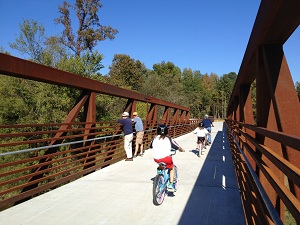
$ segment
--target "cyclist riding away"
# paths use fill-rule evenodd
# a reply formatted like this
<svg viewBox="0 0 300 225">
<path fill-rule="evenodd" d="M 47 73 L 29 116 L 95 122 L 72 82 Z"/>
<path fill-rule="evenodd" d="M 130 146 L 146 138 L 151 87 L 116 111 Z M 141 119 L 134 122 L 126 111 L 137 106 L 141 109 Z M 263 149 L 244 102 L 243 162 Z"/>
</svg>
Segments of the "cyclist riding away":
<svg viewBox="0 0 300 225">
<path fill-rule="evenodd" d="M 204 123 L 202 122 L 200 122 L 198 126 L 193 132 L 193 133 L 197 135 L 197 145 L 196 149 L 198 152 L 199 150 L 198 155 L 200 158 L 200 153 L 202 150 L 202 148 L 206 149 L 205 144 L 206 146 L 207 136 L 209 132 L 205 129 L 207 128 L 204 128 Z"/>
<path fill-rule="evenodd" d="M 157 127 L 157 136 L 152 140 L 150 144 L 150 148 L 152 148 L 152 155 L 156 163 L 163 162 L 165 163 L 167 168 L 170 169 L 170 182 L 167 188 L 171 191 L 175 191 L 174 184 L 174 165 L 171 154 L 172 154 L 171 149 L 180 150 L 178 151 L 184 152 L 184 151 L 172 138 L 168 136 L 168 128 L 166 125 L 162 124 Z"/>
</svg>

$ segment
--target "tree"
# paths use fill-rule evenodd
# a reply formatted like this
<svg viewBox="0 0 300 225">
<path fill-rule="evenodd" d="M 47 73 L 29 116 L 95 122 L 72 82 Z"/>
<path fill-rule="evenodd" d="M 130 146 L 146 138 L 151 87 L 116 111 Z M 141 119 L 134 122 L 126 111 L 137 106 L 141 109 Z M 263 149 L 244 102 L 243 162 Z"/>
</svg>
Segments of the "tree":
<svg viewBox="0 0 300 225">
<path fill-rule="evenodd" d="M 134 90 L 138 91 L 140 88 L 143 82 L 143 77 L 141 76 L 141 72 L 145 70 L 145 66 L 138 60 L 135 61 L 134 59 L 130 58 L 130 56 L 123 54 L 115 54 L 113 60 L 112 59 L 112 64 L 109 68 L 110 70 L 108 76 L 109 74 L 109 82 L 110 84 L 129 89 L 130 90 Z"/>
<path fill-rule="evenodd" d="M 216 89 L 216 85 L 218 78 L 217 74 L 213 73 L 209 74 L 211 75 L 205 74 L 201 77 L 201 81 L 203 86 L 203 93 L 202 98 L 203 110 L 202 115 L 205 114 L 213 114 L 211 111 L 213 110 L 215 102 L 214 99 Z"/>
<path fill-rule="evenodd" d="M 21 32 L 15 43 L 9 43 L 10 47 L 19 51 L 20 53 L 28 55 L 31 61 L 32 60 L 41 63 L 42 61 L 42 55 L 44 47 L 45 38 L 44 34 L 45 30 L 44 26 L 42 24 L 38 24 L 38 22 L 33 20 L 23 20 L 23 24 L 19 24 Z"/>
<path fill-rule="evenodd" d="M 75 5 L 71 6 L 68 2 L 64 1 L 63 5 L 59 6 L 60 17 L 55 19 L 56 24 L 61 24 L 64 26 L 64 30 L 58 41 L 74 52 L 76 56 L 80 57 L 83 52 L 87 50 L 92 52 L 94 47 L 97 45 L 98 41 L 103 41 L 107 39 L 113 40 L 118 31 L 110 26 L 104 26 L 99 23 L 99 18 L 97 14 L 98 10 L 103 6 L 100 2 L 100 0 L 76 0 Z M 78 19 L 78 30 L 74 33 L 72 26 L 69 8 L 76 11 L 76 15 Z"/>
<path fill-rule="evenodd" d="M 219 112 L 223 119 L 224 117 L 225 119 L 227 110 L 227 105 L 231 95 L 235 82 L 237 77 L 236 73 L 232 72 L 229 73 L 222 76 L 220 78 L 217 82 L 217 84 L 216 89 L 218 98 L 221 102 L 218 103 L 221 105 L 220 110 Z"/>
<path fill-rule="evenodd" d="M 67 115 L 66 106 L 71 106 L 71 100 L 69 96 L 63 88 L 55 85 L 46 84 L 25 79 L 0 75 L 0 102 L 1 100 L 0 120 L 1 124 L 18 124 L 41 123 L 57 123 L 62 122 L 64 117 Z"/>
<path fill-rule="evenodd" d="M 169 82 L 177 82 L 180 80 L 181 76 L 181 71 L 179 67 L 175 66 L 172 62 L 168 62 L 162 61 L 163 62 L 159 63 L 153 65 L 153 69 L 156 73 L 157 75 L 165 77 Z"/>
<path fill-rule="evenodd" d="M 162 96 L 159 98 L 177 104 L 187 106 L 188 104 L 189 103 L 185 102 L 182 83 L 181 80 L 181 72 L 180 68 L 176 66 L 171 62 L 165 62 L 163 61 L 159 64 L 154 64 L 153 67 L 153 73 L 151 73 L 151 76 L 159 76 L 157 77 L 149 77 L 149 78 L 157 82 L 149 82 L 148 84 L 148 88 L 155 89 L 156 91 L 153 97 L 154 97 L 158 98 L 158 96 Z M 159 87 L 162 86 L 161 88 Z"/>
<path fill-rule="evenodd" d="M 300 82 L 296 82 L 295 86 L 298 96 L 299 102 L 300 100 Z"/>
<path fill-rule="evenodd" d="M 200 117 L 201 106 L 202 104 L 201 100 L 203 95 L 203 89 L 204 89 L 201 82 L 201 75 L 200 71 L 194 71 L 194 72 L 190 69 L 185 68 L 183 71 L 182 76 L 182 81 L 184 94 L 185 98 L 185 102 L 188 103 L 188 107 L 190 108 L 191 116 L 194 117 Z"/>
<path fill-rule="evenodd" d="M 67 55 L 63 56 L 56 64 L 56 68 L 75 74 L 76 74 L 89 78 L 93 78 L 93 77 L 103 66 L 101 63 L 103 56 L 97 51 L 93 51 L 95 52 L 85 52 L 80 57 L 76 55 L 67 56 Z"/>
<path fill-rule="evenodd" d="M 49 66 L 86 77 L 99 79 L 97 73 L 103 66 L 101 63 L 103 56 L 93 49 L 97 42 L 108 38 L 113 39 L 117 31 L 109 27 L 100 26 L 97 15 L 98 7 L 102 7 L 99 1 L 87 0 L 77 0 L 74 9 L 77 9 L 77 17 L 80 25 L 75 36 L 72 34 L 71 23 L 68 8 L 72 6 L 64 1 L 64 7 L 60 7 L 61 12 L 64 13 L 58 22 L 61 22 L 66 25 L 61 38 L 54 36 L 48 38 L 43 35 L 45 30 L 42 24 L 32 20 L 24 20 L 20 27 L 21 30 L 20 35 L 16 42 L 11 44 L 11 47 L 17 49 L 22 53 L 28 55 L 30 60 Z M 58 87 L 37 82 L 20 80 L 20 82 L 15 78 L 0 77 L 0 81 L 6 83 L 7 90 L 3 87 L 2 91 L 6 93 L 5 97 L 1 102 L 9 108 L 12 113 L 10 114 L 3 110 L 0 116 L 0 120 L 4 123 L 37 123 L 58 122 L 62 121 L 68 112 L 66 105 L 72 106 L 79 95 L 79 91 L 69 88 Z M 73 56 L 68 50 L 72 43 L 74 44 L 75 53 Z M 16 104 L 11 108 L 9 103 L 13 100 Z"/>
</svg>

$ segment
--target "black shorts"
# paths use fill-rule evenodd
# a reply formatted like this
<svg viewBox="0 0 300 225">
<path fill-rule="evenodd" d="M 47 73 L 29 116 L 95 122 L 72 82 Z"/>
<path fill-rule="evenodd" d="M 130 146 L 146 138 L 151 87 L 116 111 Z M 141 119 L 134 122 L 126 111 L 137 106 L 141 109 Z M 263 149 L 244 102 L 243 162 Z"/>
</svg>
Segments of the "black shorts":
<svg viewBox="0 0 300 225">
<path fill-rule="evenodd" d="M 200 144 L 202 142 L 203 143 L 205 139 L 205 137 L 197 137 L 197 144 Z"/>
</svg>

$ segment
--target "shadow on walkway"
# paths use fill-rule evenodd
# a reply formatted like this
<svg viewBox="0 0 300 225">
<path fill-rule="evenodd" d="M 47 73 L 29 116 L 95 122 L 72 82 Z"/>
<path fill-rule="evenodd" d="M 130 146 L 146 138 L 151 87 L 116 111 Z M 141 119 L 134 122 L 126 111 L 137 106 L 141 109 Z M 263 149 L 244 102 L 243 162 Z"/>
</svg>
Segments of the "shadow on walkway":
<svg viewBox="0 0 300 225">
<path fill-rule="evenodd" d="M 230 151 L 226 133 L 223 126 L 223 131 L 218 131 L 196 182 L 180 220 L 178 224 L 181 225 L 193 224 L 204 225 L 219 225 L 224 224 L 237 225 L 246 224 L 245 221 L 240 199 L 235 197 L 240 194 L 239 193 L 235 175 Z"/>
</svg>

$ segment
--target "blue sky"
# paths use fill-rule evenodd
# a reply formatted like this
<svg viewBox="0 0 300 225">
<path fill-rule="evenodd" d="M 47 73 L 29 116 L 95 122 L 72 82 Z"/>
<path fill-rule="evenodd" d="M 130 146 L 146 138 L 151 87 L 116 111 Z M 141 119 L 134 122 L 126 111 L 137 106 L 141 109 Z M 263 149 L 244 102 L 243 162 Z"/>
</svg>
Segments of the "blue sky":
<svg viewBox="0 0 300 225">
<path fill-rule="evenodd" d="M 103 64 L 106 68 L 101 70 L 101 74 L 106 74 L 115 54 L 125 54 L 136 60 L 143 62 L 148 69 L 152 69 L 153 63 L 172 62 L 182 70 L 188 68 L 199 71 L 203 74 L 213 72 L 220 76 L 232 72 L 238 73 L 248 42 L 261 0 L 229 0 L 225 1 L 215 0 L 117 0 L 102 0 L 103 7 L 99 11 L 100 24 L 111 26 L 119 31 L 114 40 L 107 40 L 99 43 L 96 48 L 100 53 L 104 55 Z M 59 17 L 58 6 L 62 4 L 63 0 L 12 0 L 8 1 L 0 0 L 0 24 L 1 30 L 0 45 L 16 57 L 25 58 L 14 50 L 10 49 L 8 43 L 14 42 L 20 31 L 19 24 L 25 19 L 33 19 L 44 25 L 47 36 L 58 34 L 62 31 L 63 26 L 54 24 L 54 18 Z M 294 82 L 300 81 L 300 33 L 299 28 L 284 46 L 285 53 L 287 58 Z M 72 3 L 76 0 L 67 0 Z"/>
</svg>

